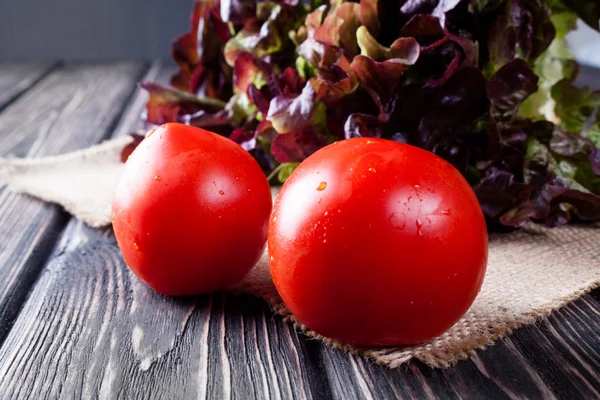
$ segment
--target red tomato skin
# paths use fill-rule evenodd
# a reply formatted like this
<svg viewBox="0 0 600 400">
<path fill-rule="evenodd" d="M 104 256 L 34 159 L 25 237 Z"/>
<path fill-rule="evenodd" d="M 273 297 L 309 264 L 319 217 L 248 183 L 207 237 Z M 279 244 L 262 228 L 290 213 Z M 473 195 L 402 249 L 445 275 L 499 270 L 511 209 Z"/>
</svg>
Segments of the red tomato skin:
<svg viewBox="0 0 600 400">
<path fill-rule="evenodd" d="M 357 346 L 390 346 L 422 343 L 440 335 L 456 323 L 471 305 L 482 285 L 487 264 L 488 242 L 484 217 L 474 192 L 458 171 L 444 160 L 422 149 L 382 139 L 357 138 L 334 143 L 320 150 L 304 161 L 284 184 L 276 200 L 269 227 L 268 243 L 271 273 L 276 287 L 286 305 L 299 320 L 317 333 Z"/>
<path fill-rule="evenodd" d="M 114 232 L 126 263 L 137 276 L 158 292 L 168 295 L 191 295 L 207 293 L 226 288 L 240 281 L 258 260 L 266 244 L 269 215 L 272 207 L 270 187 L 257 162 L 241 147 L 228 139 L 204 130 L 177 123 L 169 123 L 159 127 L 136 148 L 127 161 L 112 203 Z"/>
</svg>

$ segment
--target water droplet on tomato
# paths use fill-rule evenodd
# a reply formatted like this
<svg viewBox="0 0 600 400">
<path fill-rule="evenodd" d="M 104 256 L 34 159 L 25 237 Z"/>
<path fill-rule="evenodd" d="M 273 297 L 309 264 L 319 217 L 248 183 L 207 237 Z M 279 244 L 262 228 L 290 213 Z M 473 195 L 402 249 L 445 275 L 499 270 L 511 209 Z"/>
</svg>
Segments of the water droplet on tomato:
<svg viewBox="0 0 600 400">
<path fill-rule="evenodd" d="M 157 181 L 159 181 L 161 179 L 159 175 L 157 175 L 153 178 Z"/>
<path fill-rule="evenodd" d="M 246 190 L 249 192 L 251 192 L 251 189 L 249 188 Z"/>
<path fill-rule="evenodd" d="M 416 226 L 419 236 L 423 236 L 423 234 L 421 230 L 422 224 L 422 223 L 420 219 L 417 219 L 416 222 Z"/>
<path fill-rule="evenodd" d="M 322 201 L 320 197 L 317 202 L 320 203 L 322 203 L 320 202 Z"/>
<path fill-rule="evenodd" d="M 274 216 L 272 222 L 276 222 L 277 218 L 278 217 Z"/>
<path fill-rule="evenodd" d="M 270 256 L 270 261 L 274 261 L 274 256 Z"/>
<path fill-rule="evenodd" d="M 389 220 L 390 224 L 393 228 L 401 230 L 405 228 L 406 224 L 406 217 L 404 213 L 392 213 L 394 214 L 390 215 Z"/>
<path fill-rule="evenodd" d="M 445 215 L 449 215 L 451 214 L 451 210 L 447 209 L 446 210 L 442 210 L 441 213 L 441 214 Z"/>
<path fill-rule="evenodd" d="M 323 244 L 326 244 L 327 243 L 327 239 L 324 239 L 323 242 Z"/>
<path fill-rule="evenodd" d="M 327 183 L 326 182 L 322 182 L 318 185 L 317 190 L 320 191 L 321 191 L 325 189 L 327 185 Z"/>
<path fill-rule="evenodd" d="M 328 214 L 327 210 L 324 214 L 324 216 L 327 216 Z"/>
<path fill-rule="evenodd" d="M 238 178 L 236 175 L 235 180 L 239 180 L 239 176 Z"/>
<path fill-rule="evenodd" d="M 222 195 L 226 194 L 225 193 L 223 190 L 219 190 L 219 194 Z"/>
<path fill-rule="evenodd" d="M 139 251 L 139 247 L 135 241 L 133 244 L 134 249 L 138 251 Z"/>
<path fill-rule="evenodd" d="M 414 185 L 415 190 L 416 189 L 419 189 L 420 187 L 420 185 Z"/>
</svg>

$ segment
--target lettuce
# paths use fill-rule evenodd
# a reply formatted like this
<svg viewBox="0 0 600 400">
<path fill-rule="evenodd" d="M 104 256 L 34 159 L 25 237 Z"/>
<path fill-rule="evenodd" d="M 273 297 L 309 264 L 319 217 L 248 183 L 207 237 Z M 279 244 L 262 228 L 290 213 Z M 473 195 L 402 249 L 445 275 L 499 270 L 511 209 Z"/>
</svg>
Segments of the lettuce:
<svg viewBox="0 0 600 400">
<path fill-rule="evenodd" d="M 177 121 L 213 130 L 239 143 L 256 158 L 266 174 L 283 182 L 299 162 L 333 141 L 356 137 L 382 137 L 418 146 L 445 158 L 461 171 L 474 188 L 491 230 L 514 230 L 533 220 L 554 227 L 573 220 L 600 221 L 600 92 L 576 86 L 577 66 L 566 45 L 565 35 L 574 29 L 578 17 L 598 30 L 600 6 L 592 0 L 329 0 L 281 0 L 259 1 L 235 0 L 196 0 L 193 7 L 190 30 L 173 43 L 172 54 L 179 67 L 168 88 L 147 82 L 141 85 L 150 92 L 146 116 L 148 126 Z"/>
</svg>

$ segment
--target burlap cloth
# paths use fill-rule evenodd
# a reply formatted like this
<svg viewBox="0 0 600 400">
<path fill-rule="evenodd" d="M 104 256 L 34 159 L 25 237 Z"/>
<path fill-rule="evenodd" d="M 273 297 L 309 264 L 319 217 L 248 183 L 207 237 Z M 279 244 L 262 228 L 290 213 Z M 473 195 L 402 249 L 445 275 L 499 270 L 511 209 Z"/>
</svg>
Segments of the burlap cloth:
<svg viewBox="0 0 600 400">
<path fill-rule="evenodd" d="M 594 288 L 600 281 L 600 226 L 573 226 L 551 229 L 531 224 L 516 233 L 490 236 L 488 269 L 481 292 L 467 314 L 453 327 L 440 337 L 424 345 L 380 349 L 354 348 L 319 335 L 309 330 L 295 319 L 282 302 L 271 282 L 266 253 L 245 279 L 232 290 L 262 297 L 270 304 L 273 310 L 306 334 L 329 344 L 368 357 L 393 369 L 415 357 L 432 367 L 446 367 L 473 354 L 476 350 L 484 348 L 522 325 L 535 322 Z M 60 204 L 68 211 L 90 225 L 96 227 L 110 224 L 110 202 L 115 184 L 122 167 L 120 160 L 121 149 L 132 139 L 120 138 L 91 148 L 66 155 L 37 159 L 0 159 L 0 179 L 7 183 L 12 190 L 26 193 L 44 200 Z"/>
</svg>

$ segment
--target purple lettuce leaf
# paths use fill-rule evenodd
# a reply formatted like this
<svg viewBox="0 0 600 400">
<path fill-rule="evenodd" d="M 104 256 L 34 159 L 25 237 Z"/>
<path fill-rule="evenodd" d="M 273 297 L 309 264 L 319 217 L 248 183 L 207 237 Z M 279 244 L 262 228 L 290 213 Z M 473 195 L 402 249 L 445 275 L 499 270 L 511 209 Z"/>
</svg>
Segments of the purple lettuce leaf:
<svg viewBox="0 0 600 400">
<path fill-rule="evenodd" d="M 479 200 L 490 230 L 513 230 L 533 221 L 556 227 L 574 220 L 600 220 L 600 93 L 573 85 L 575 66 L 564 44 L 565 35 L 575 27 L 575 12 L 597 29 L 600 7 L 593 0 L 341 0 L 276 0 L 258 1 L 236 0 L 195 0 L 190 30 L 173 43 L 173 56 L 179 67 L 169 87 L 145 83 L 141 85 L 150 93 L 146 116 L 148 127 L 173 120 L 208 129 L 230 138 L 252 154 L 268 176 L 285 180 L 300 162 L 330 142 L 355 137 L 382 137 L 415 145 L 437 154 L 452 163 L 472 185 Z"/>
<path fill-rule="evenodd" d="M 271 152 L 278 163 L 296 162 L 300 162 L 321 148 L 328 144 L 327 138 L 322 135 L 312 126 L 307 126 L 285 134 L 280 134 L 276 136 L 271 145 Z"/>
</svg>

